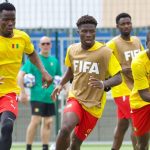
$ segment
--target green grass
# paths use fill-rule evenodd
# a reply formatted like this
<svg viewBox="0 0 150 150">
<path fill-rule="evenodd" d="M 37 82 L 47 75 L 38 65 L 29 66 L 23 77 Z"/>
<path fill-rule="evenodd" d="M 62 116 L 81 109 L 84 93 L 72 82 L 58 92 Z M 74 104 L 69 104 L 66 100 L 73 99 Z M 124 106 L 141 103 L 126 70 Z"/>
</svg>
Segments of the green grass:
<svg viewBox="0 0 150 150">
<path fill-rule="evenodd" d="M 81 150 L 107 150 L 111 149 L 111 145 L 107 144 L 108 145 L 100 144 L 90 144 L 86 145 L 88 144 L 83 144 L 83 147 L 82 145 Z M 13 145 L 11 149 L 12 150 L 25 150 L 25 145 Z M 123 145 L 120 150 L 132 150 L 132 149 L 131 145 Z M 32 150 L 41 150 L 41 146 L 39 145 L 34 145 Z"/>
<path fill-rule="evenodd" d="M 111 149 L 111 145 L 83 145 L 81 149 L 82 150 L 110 150 Z M 129 145 L 127 145 L 125 146 L 123 145 L 121 149 L 122 150 L 130 150 L 133 148 Z"/>
</svg>

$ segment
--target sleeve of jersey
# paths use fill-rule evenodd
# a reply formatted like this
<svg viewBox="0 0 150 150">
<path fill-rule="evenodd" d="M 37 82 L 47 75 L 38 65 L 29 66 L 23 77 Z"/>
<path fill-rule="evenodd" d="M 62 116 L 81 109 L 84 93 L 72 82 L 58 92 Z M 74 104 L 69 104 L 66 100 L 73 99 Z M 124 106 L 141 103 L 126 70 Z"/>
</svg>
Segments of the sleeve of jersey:
<svg viewBox="0 0 150 150">
<path fill-rule="evenodd" d="M 65 64 L 67 67 L 71 67 L 71 64 L 69 56 L 70 48 L 70 46 L 67 50 L 67 53 L 65 59 Z"/>
<path fill-rule="evenodd" d="M 121 67 L 118 61 L 114 55 L 113 53 L 110 58 L 108 67 L 108 71 L 110 75 L 110 76 L 114 76 L 116 74 L 120 71 L 121 71 Z"/>
<path fill-rule="evenodd" d="M 26 73 L 30 73 L 31 71 L 31 63 L 28 59 L 25 64 L 21 67 L 21 71 L 25 72 Z"/>
<path fill-rule="evenodd" d="M 106 43 L 107 48 L 108 47 L 114 52 L 116 48 L 115 44 L 113 40 L 112 40 Z"/>
<path fill-rule="evenodd" d="M 143 64 L 139 63 L 140 62 L 133 61 L 131 65 L 132 73 L 134 81 L 134 87 L 138 90 L 142 90 L 148 88 L 149 88 L 149 83 L 146 76 L 144 75 L 146 74 L 145 67 L 144 68 Z"/>
<path fill-rule="evenodd" d="M 141 40 L 137 37 L 138 40 L 140 44 L 140 50 L 143 51 L 144 50 L 144 46 L 142 45 Z"/>
<path fill-rule="evenodd" d="M 25 47 L 24 52 L 27 54 L 31 54 L 34 50 L 34 46 L 31 41 L 30 36 L 29 38 L 28 34 L 24 33 L 23 37 L 24 36 L 25 43 Z"/>
</svg>

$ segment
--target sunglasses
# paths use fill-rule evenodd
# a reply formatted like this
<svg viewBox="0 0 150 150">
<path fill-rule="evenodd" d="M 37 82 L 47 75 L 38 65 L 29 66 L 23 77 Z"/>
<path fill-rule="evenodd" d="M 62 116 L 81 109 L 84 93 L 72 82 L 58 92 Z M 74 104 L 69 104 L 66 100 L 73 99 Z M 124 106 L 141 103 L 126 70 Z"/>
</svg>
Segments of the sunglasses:
<svg viewBox="0 0 150 150">
<path fill-rule="evenodd" d="M 44 45 L 50 45 L 50 43 L 48 42 L 46 43 L 41 43 L 42 47 Z"/>
</svg>

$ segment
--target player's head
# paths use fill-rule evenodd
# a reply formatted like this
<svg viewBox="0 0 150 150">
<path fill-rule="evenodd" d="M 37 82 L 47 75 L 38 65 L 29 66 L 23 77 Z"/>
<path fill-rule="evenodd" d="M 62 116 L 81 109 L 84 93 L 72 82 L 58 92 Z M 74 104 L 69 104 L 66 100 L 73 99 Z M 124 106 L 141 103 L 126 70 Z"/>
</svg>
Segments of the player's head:
<svg viewBox="0 0 150 150">
<path fill-rule="evenodd" d="M 120 13 L 116 18 L 116 23 L 117 27 L 119 30 L 121 34 L 121 35 L 125 36 L 129 36 L 132 30 L 132 26 L 131 17 L 129 14 L 125 13 Z"/>
<path fill-rule="evenodd" d="M 13 4 L 5 2 L 4 3 L 0 3 L 0 35 L 6 37 L 12 37 L 13 35 L 13 30 L 15 27 L 16 11 L 16 10 Z"/>
<path fill-rule="evenodd" d="M 52 46 L 51 39 L 49 37 L 45 36 L 44 36 L 40 39 L 39 46 L 41 50 L 40 52 L 43 54 L 49 54 L 50 50 Z"/>
<path fill-rule="evenodd" d="M 93 45 L 95 41 L 96 29 L 97 23 L 96 19 L 93 16 L 85 15 L 81 17 L 80 17 L 77 22 L 76 24 L 78 28 L 78 32 L 80 36 L 81 43 L 83 48 L 87 49 L 93 46 Z"/>
<path fill-rule="evenodd" d="M 147 33 L 146 42 L 147 47 L 150 51 L 150 32 Z"/>
</svg>

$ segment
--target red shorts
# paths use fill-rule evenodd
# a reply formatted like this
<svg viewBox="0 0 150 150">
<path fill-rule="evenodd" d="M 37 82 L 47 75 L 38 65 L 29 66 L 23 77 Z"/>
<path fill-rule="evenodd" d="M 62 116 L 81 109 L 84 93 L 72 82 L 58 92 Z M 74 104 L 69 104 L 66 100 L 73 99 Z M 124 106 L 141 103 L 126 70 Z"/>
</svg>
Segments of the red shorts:
<svg viewBox="0 0 150 150">
<path fill-rule="evenodd" d="M 7 111 L 9 111 L 13 113 L 17 118 L 18 112 L 18 98 L 16 94 L 14 93 L 10 93 L 5 95 L 1 97 L 0 98 L 0 113 Z"/>
<path fill-rule="evenodd" d="M 79 122 L 76 126 L 74 130 L 76 136 L 82 141 L 84 141 L 88 136 L 95 126 L 97 122 L 98 118 L 97 118 L 93 116 L 85 110 L 83 109 L 81 104 L 74 98 L 70 98 L 67 100 L 67 104 L 64 110 L 64 113 L 69 112 L 74 112 L 79 118 Z"/>
<path fill-rule="evenodd" d="M 150 105 L 147 105 L 143 107 L 135 110 L 132 110 L 131 114 L 134 130 L 134 132 L 136 136 L 141 136 L 149 132 L 150 130 Z"/>
<path fill-rule="evenodd" d="M 127 119 L 131 118 L 131 111 L 129 101 L 129 96 L 121 96 L 123 97 L 118 97 L 114 98 L 114 100 L 117 106 L 117 108 L 116 112 L 119 119 L 123 119 L 123 118 Z"/>
</svg>

